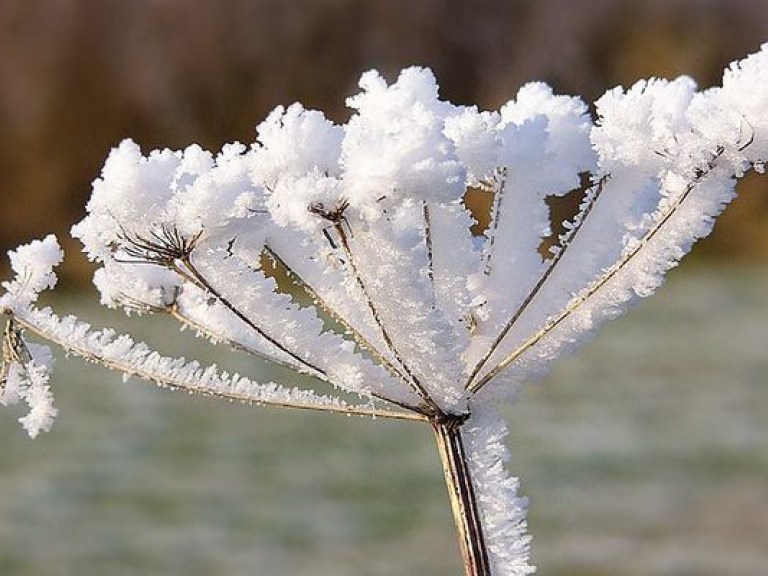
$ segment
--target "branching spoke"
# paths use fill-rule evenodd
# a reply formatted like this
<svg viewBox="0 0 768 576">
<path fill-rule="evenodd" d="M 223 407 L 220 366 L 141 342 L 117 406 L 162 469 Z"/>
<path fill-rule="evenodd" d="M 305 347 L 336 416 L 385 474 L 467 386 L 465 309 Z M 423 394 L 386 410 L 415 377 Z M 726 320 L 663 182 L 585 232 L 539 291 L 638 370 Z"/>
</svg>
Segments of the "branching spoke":
<svg viewBox="0 0 768 576">
<path fill-rule="evenodd" d="M 474 367 L 467 381 L 466 388 L 472 390 L 472 383 L 480 372 L 500 346 L 504 339 L 522 315 L 534 301 L 557 267 L 589 215 L 602 192 L 610 176 L 605 175 L 592 187 L 592 193 L 587 197 L 586 204 L 578 216 L 574 225 L 564 239 L 542 275 L 506 323 L 487 351 Z"/>
<path fill-rule="evenodd" d="M 168 388 L 245 403 L 286 408 L 361 416 L 416 421 L 426 421 L 426 417 L 417 413 L 383 409 L 370 406 L 349 405 L 339 400 L 325 404 L 319 401 L 273 399 L 259 397 L 255 398 L 246 394 L 231 390 L 212 389 L 199 382 L 181 382 L 162 372 L 143 368 L 131 363 L 107 357 L 90 348 L 60 339 L 30 318 L 14 313 L 13 318 L 19 325 L 43 339 L 58 346 L 67 352 L 102 366 L 128 375 L 132 375 Z"/>
</svg>

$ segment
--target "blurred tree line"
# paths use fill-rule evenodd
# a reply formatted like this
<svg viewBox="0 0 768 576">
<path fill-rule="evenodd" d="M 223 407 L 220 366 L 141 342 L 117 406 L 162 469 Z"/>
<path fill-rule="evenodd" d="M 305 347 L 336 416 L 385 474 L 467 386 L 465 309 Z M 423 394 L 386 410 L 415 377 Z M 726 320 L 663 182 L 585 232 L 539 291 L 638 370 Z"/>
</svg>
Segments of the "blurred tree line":
<svg viewBox="0 0 768 576">
<path fill-rule="evenodd" d="M 1 0 L 0 13 L 0 244 L 2 250 L 53 230 L 65 241 L 69 226 L 80 218 L 93 181 L 109 149 L 125 137 L 135 138 L 145 150 L 156 147 L 183 147 L 194 141 L 214 150 L 229 140 L 253 141 L 255 125 L 276 105 L 300 101 L 342 122 L 348 116 L 343 97 L 352 94 L 361 71 L 376 67 L 392 78 L 400 68 L 414 64 L 430 66 L 438 77 L 444 97 L 460 103 L 476 103 L 485 108 L 499 107 L 527 80 L 546 80 L 560 92 L 594 99 L 610 87 L 650 76 L 692 75 L 702 87 L 718 84 L 723 66 L 768 42 L 764 0 L 465 0 Z M 742 198 L 728 211 L 701 253 L 768 260 L 768 199 L 766 179 L 752 178 L 741 185 Z M 69 240 L 71 262 L 66 274 L 88 280 L 85 264 L 73 256 L 80 250 Z"/>
</svg>

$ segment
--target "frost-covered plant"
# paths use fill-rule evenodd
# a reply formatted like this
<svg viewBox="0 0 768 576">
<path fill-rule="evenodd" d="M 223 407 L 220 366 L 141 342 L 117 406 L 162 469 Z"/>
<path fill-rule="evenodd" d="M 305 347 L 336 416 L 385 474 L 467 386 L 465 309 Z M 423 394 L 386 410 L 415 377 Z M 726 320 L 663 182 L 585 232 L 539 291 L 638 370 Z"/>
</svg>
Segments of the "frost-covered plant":
<svg viewBox="0 0 768 576">
<path fill-rule="evenodd" d="M 493 406 L 513 399 L 521 384 L 541 378 L 555 361 L 586 340 L 604 320 L 618 316 L 635 300 L 652 294 L 693 243 L 710 232 L 715 218 L 733 197 L 735 180 L 749 171 L 763 172 L 768 156 L 768 47 L 725 70 L 722 87 L 699 92 L 691 79 L 640 81 L 629 89 L 614 88 L 596 102 L 596 121 L 579 98 L 554 95 L 546 84 L 530 83 L 498 111 L 484 112 L 443 101 L 430 70 L 410 67 L 391 85 L 374 71 L 361 76 L 361 93 L 347 100 L 354 113 L 343 126 L 301 106 L 279 107 L 259 126 L 254 145 L 230 144 L 215 155 L 193 145 L 182 151 L 158 150 L 144 156 L 136 144 L 126 140 L 111 152 L 94 186 L 86 217 L 72 229 L 90 259 L 100 264 L 94 278 L 104 305 L 141 313 L 167 314 L 206 337 L 332 384 L 340 394 L 320 395 L 314 391 L 261 383 L 182 359 L 168 358 L 110 329 L 97 330 L 71 316 L 62 318 L 35 305 L 39 292 L 54 287 L 61 250 L 53 236 L 19 248 L 9 256 L 16 278 L 5 283 L 0 305 L 7 318 L 3 347 L 3 404 L 24 400 L 32 409 L 21 421 L 32 436 L 49 428 L 56 413 L 47 381 L 52 358 L 46 347 L 26 343 L 24 330 L 90 361 L 170 387 L 251 403 L 426 422 L 433 428 L 442 460 L 468 576 L 531 574 L 525 499 L 517 495 L 518 481 L 507 473 L 506 426 Z M 542 241 L 551 234 L 547 197 L 582 191 L 581 206 L 546 253 Z M 490 196 L 490 223 L 482 235 L 471 234 L 474 218 L 464 202 L 468 189 Z M 277 271 L 289 274 L 293 291 L 277 284 Z M 315 305 L 301 305 L 303 291 Z"/>
</svg>

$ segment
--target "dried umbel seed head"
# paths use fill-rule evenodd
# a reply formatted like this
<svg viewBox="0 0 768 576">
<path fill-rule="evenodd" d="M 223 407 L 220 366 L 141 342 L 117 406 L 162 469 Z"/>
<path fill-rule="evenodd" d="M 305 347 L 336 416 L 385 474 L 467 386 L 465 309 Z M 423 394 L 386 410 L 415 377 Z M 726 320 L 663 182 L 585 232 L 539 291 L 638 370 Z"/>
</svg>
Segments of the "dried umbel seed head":
<svg viewBox="0 0 768 576">
<path fill-rule="evenodd" d="M 115 262 L 128 263 L 141 263 L 152 264 L 164 267 L 173 267 L 177 261 L 185 261 L 189 259 L 203 234 L 203 230 L 191 236 L 182 235 L 177 228 L 169 225 L 161 225 L 159 230 L 151 229 L 147 237 L 136 236 L 124 231 L 120 238 L 121 242 L 118 249 L 128 257 L 127 259 L 115 258 Z"/>
<path fill-rule="evenodd" d="M 349 206 L 349 202 L 345 200 L 341 200 L 330 207 L 327 207 L 323 202 L 312 202 L 306 209 L 311 213 L 317 215 L 326 220 L 334 224 L 337 224 L 344 220 L 344 213 Z"/>
<path fill-rule="evenodd" d="M 525 500 L 517 495 L 517 482 L 504 470 L 506 425 L 492 410 L 499 401 L 514 399 L 521 383 L 539 380 L 556 361 L 580 345 L 604 322 L 655 291 L 696 240 L 710 233 L 715 218 L 733 197 L 735 180 L 751 170 L 762 171 L 768 158 L 768 44 L 761 51 L 727 70 L 722 87 L 698 92 L 692 79 L 652 80 L 609 91 L 596 102 L 596 120 L 579 98 L 555 95 L 544 83 L 530 83 L 498 111 L 486 112 L 441 100 L 433 73 L 423 68 L 408 68 L 390 85 L 376 71 L 362 75 L 360 94 L 347 101 L 354 114 L 343 127 L 299 105 L 276 109 L 260 126 L 253 146 L 230 145 L 216 155 L 196 147 L 143 153 L 129 140 L 112 151 L 94 188 L 86 217 L 72 231 L 100 267 L 94 278 L 105 305 L 171 316 L 200 335 L 322 381 L 334 394 L 264 384 L 181 359 L 167 358 L 130 338 L 34 307 L 39 292 L 53 287 L 61 252 L 54 238 L 22 247 L 10 255 L 17 278 L 5 284 L 0 307 L 12 315 L 4 333 L 3 366 L 24 365 L 24 374 L 9 379 L 30 406 L 29 433 L 47 429 L 54 414 L 47 385 L 49 367 L 24 340 L 19 327 L 99 364 L 170 387 L 249 403 L 425 422 L 434 430 L 451 497 L 468 576 L 520 576 L 531 574 Z M 553 250 L 542 256 L 542 244 L 554 228 L 549 203 L 578 189 L 584 194 L 576 213 L 566 222 Z M 480 237 L 472 234 L 473 217 L 463 199 L 472 186 L 492 195 L 488 227 Z"/>
</svg>

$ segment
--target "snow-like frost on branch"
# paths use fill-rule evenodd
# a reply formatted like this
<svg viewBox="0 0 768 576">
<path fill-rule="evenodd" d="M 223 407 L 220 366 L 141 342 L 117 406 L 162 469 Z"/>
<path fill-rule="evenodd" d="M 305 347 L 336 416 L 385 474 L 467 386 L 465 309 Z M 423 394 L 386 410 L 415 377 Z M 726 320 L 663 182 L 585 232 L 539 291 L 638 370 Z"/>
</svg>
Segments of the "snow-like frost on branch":
<svg viewBox="0 0 768 576">
<path fill-rule="evenodd" d="M 62 256 L 53 238 L 17 249 L 10 257 L 17 278 L 5 284 L 0 306 L 10 318 L 4 345 L 4 402 L 25 398 L 33 407 L 24 423 L 32 433 L 49 428 L 52 415 L 44 352 L 23 343 L 22 328 L 106 366 L 173 386 L 256 402 L 430 421 L 441 441 L 447 474 L 469 475 L 477 499 L 463 530 L 466 563 L 478 567 L 472 574 L 524 575 L 532 573 L 523 499 L 517 496 L 518 481 L 506 473 L 505 425 L 487 406 L 497 400 L 513 398 L 520 384 L 543 376 L 552 362 L 584 342 L 604 320 L 618 316 L 635 300 L 652 294 L 695 241 L 709 233 L 718 214 L 733 197 L 735 180 L 752 170 L 763 173 L 768 157 L 768 43 L 756 54 L 728 67 L 721 86 L 698 92 L 691 78 L 653 79 L 610 90 L 596 102 L 596 120 L 579 98 L 557 95 L 543 83 L 530 83 L 498 111 L 482 111 L 441 100 L 434 76 L 425 68 L 408 68 L 391 85 L 374 70 L 362 75 L 359 94 L 347 99 L 353 115 L 341 126 L 298 104 L 277 108 L 259 125 L 253 145 L 229 144 L 216 155 L 193 145 L 182 151 L 160 150 L 145 154 L 128 139 L 111 152 L 94 186 L 86 217 L 72 230 L 98 268 L 94 280 L 104 304 L 131 312 L 166 314 L 206 337 L 309 375 L 364 399 L 360 407 L 335 397 L 265 385 L 165 357 L 130 339 L 34 308 L 38 293 L 56 284 L 52 269 Z M 545 257 L 541 244 L 552 232 L 547 198 L 582 193 L 579 209 Z M 479 238 L 469 231 L 476 217 L 465 202 L 468 187 L 488 196 L 491 222 Z"/>
</svg>

